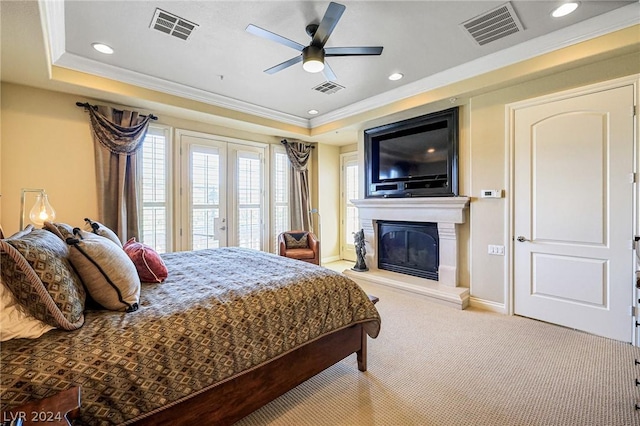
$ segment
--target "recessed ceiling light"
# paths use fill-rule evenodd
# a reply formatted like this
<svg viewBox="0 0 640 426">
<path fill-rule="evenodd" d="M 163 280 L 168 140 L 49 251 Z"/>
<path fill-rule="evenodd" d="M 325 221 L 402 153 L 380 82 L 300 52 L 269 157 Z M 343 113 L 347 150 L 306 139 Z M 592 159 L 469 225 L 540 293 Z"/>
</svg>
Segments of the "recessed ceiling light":
<svg viewBox="0 0 640 426">
<path fill-rule="evenodd" d="M 105 54 L 113 54 L 114 50 L 109 46 L 105 44 L 99 43 L 94 43 L 93 42 L 92 47 L 99 52 Z"/>
<path fill-rule="evenodd" d="M 555 18 L 557 18 L 565 16 L 571 13 L 577 9 L 580 3 L 576 2 L 568 2 L 561 5 L 552 11 L 551 15 Z"/>
<path fill-rule="evenodd" d="M 320 111 L 313 109 L 307 110 L 308 114 L 313 115 L 317 115 L 319 112 Z"/>
<path fill-rule="evenodd" d="M 105 44 L 101 43 L 94 43 L 90 45 L 99 52 L 102 53 L 106 55 L 110 55 L 113 53 L 113 49 Z"/>
<path fill-rule="evenodd" d="M 403 78 L 403 74 L 399 73 L 394 73 L 390 75 L 389 75 L 388 79 L 394 81 L 399 80 Z"/>
</svg>

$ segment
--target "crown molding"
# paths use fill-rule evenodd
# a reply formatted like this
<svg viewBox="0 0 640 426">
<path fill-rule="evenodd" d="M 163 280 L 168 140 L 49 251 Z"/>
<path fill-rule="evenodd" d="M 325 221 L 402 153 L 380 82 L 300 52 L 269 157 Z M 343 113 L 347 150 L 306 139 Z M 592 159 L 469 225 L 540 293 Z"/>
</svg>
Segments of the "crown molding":
<svg viewBox="0 0 640 426">
<path fill-rule="evenodd" d="M 309 120 L 238 100 L 181 84 L 103 63 L 74 54 L 64 53 L 53 65 L 98 76 L 171 95 L 208 104 L 226 109 L 301 127 L 308 128 Z"/>
<path fill-rule="evenodd" d="M 180 97 L 239 112 L 304 128 L 309 128 L 309 119 L 299 117 L 228 97 L 167 80 L 125 69 L 66 52 L 65 47 L 65 41 L 64 0 L 38 0 L 45 27 L 45 45 L 49 47 L 50 65 L 61 67 L 94 75 Z"/>
<path fill-rule="evenodd" d="M 432 75 L 422 79 L 322 115 L 310 119 L 310 128 L 314 128 L 362 113 L 408 98 L 412 96 L 452 84 L 520 62 L 616 31 L 635 25 L 640 23 L 640 3 L 634 3 L 537 38 Z"/>
<path fill-rule="evenodd" d="M 421 93 L 426 92 L 566 47 L 640 23 L 640 3 L 634 3 L 554 32 L 435 74 L 425 78 L 310 119 L 296 116 L 174 82 L 146 75 L 106 64 L 66 52 L 65 41 L 64 0 L 39 0 L 41 19 L 44 29 L 45 44 L 48 48 L 50 65 L 58 66 L 95 75 L 223 108 L 305 128 L 311 129 L 381 107 Z"/>
</svg>

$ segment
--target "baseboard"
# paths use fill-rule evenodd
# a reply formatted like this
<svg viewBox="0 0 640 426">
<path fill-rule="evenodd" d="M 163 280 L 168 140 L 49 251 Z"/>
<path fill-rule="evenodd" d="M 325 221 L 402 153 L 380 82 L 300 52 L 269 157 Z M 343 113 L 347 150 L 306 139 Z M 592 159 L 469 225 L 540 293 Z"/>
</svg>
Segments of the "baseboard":
<svg viewBox="0 0 640 426">
<path fill-rule="evenodd" d="M 321 258 L 321 264 L 323 264 L 337 261 L 341 260 L 340 256 L 336 255 L 336 256 L 325 257 Z"/>
<path fill-rule="evenodd" d="M 508 312 L 505 304 L 478 298 L 471 296 L 469 299 L 469 306 L 472 307 L 484 310 L 503 314 L 507 314 Z"/>
</svg>

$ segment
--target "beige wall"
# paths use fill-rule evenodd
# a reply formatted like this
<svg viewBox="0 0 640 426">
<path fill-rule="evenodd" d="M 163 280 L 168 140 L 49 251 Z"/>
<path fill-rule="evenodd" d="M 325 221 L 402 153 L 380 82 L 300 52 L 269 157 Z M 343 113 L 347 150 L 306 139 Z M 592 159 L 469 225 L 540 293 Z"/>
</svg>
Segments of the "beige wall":
<svg viewBox="0 0 640 426">
<path fill-rule="evenodd" d="M 479 189 L 508 189 L 509 165 L 505 110 L 508 103 L 640 72 L 640 54 L 635 52 L 568 69 L 544 77 L 526 80 L 505 88 L 469 97 L 459 96 L 454 103 L 461 107 L 460 178 L 460 194 L 472 197 L 468 223 L 461 227 L 460 283 L 470 287 L 472 298 L 500 307 L 506 304 L 505 295 L 508 282 L 508 257 L 487 255 L 487 244 L 509 245 L 509 192 L 502 200 L 478 200 Z M 74 224 L 81 223 L 84 217 L 96 215 L 96 197 L 94 183 L 93 149 L 86 115 L 82 109 L 75 106 L 76 96 L 2 83 L 0 177 L 0 213 L 5 231 L 10 234 L 18 229 L 20 188 L 27 187 L 45 188 L 58 212 L 58 220 Z M 338 148 L 319 144 L 312 166 L 312 206 L 319 208 L 322 218 L 323 258 L 339 254 L 338 228 L 339 208 L 339 156 L 341 152 L 352 151 L 354 146 Z M 279 138 L 169 117 L 161 116 L 159 122 L 174 127 L 269 143 L 279 143 Z M 451 107 L 449 100 L 440 100 L 359 124 L 360 130 Z M 360 133 L 357 149 L 363 166 L 362 132 Z"/>
<path fill-rule="evenodd" d="M 83 109 L 76 106 L 76 101 L 87 101 L 78 96 L 7 83 L 2 83 L 0 141 L 0 183 L 0 215 L 5 233 L 9 235 L 19 230 L 20 202 L 21 188 L 44 188 L 49 195 L 50 201 L 57 213 L 57 220 L 78 226 L 83 225 L 83 217 L 97 217 L 97 202 L 93 147 L 88 118 Z M 281 138 L 173 117 L 161 114 L 155 114 L 160 116 L 157 124 L 234 138 L 280 145 Z M 312 183 L 312 194 L 317 191 Z"/>
<path fill-rule="evenodd" d="M 321 171 L 317 179 L 318 207 L 321 218 L 321 233 L 320 237 L 321 245 L 321 256 L 324 261 L 338 260 L 340 255 L 339 238 L 340 204 L 340 147 L 323 144 L 317 145 L 317 152 L 318 164 L 321 165 Z M 314 221 L 318 218 L 314 214 Z"/>
<path fill-rule="evenodd" d="M 490 244 L 509 246 L 509 204 L 511 195 L 507 192 L 503 199 L 478 199 L 481 189 L 507 189 L 509 177 L 509 159 L 507 133 L 506 106 L 510 103 L 560 91 L 630 75 L 640 72 L 640 54 L 636 52 L 577 67 L 544 77 L 526 80 L 512 86 L 468 98 L 461 96 L 454 101 L 443 100 L 362 123 L 361 130 L 449 108 L 453 105 L 460 105 L 459 190 L 460 195 L 472 197 L 466 223 L 460 226 L 459 281 L 462 286 L 469 287 L 473 300 L 493 309 L 507 311 L 506 289 L 509 283 L 508 276 L 509 267 L 508 256 L 489 255 L 486 248 Z M 361 131 L 358 142 L 359 162 L 364 171 L 364 138 Z M 360 184 L 360 197 L 364 197 L 364 185 Z"/>
</svg>

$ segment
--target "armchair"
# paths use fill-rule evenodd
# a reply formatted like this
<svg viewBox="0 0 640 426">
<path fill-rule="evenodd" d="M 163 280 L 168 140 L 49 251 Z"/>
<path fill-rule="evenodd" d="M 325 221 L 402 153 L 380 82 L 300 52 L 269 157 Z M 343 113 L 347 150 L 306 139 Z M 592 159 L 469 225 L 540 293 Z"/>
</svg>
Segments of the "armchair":
<svg viewBox="0 0 640 426">
<path fill-rule="evenodd" d="M 320 243 L 316 237 L 312 232 L 304 231 L 286 231 L 278 235 L 278 242 L 279 244 L 278 255 L 300 260 L 318 265 L 320 264 L 319 254 L 320 252 Z"/>
</svg>

